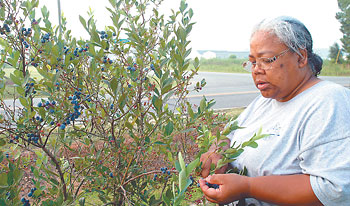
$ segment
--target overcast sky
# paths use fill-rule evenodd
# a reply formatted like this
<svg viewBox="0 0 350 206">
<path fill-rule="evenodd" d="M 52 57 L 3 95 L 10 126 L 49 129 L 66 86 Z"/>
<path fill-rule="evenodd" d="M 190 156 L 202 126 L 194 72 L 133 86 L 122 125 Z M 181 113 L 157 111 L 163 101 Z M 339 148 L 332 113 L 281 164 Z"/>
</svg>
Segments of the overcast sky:
<svg viewBox="0 0 350 206">
<path fill-rule="evenodd" d="M 340 26 L 339 22 L 335 19 L 335 15 L 338 11 L 337 0 L 187 0 L 188 4 L 194 11 L 194 16 L 193 18 L 196 23 L 194 26 L 190 37 L 192 42 L 191 46 L 195 50 L 216 50 L 239 51 L 248 51 L 250 33 L 254 25 L 264 18 L 273 17 L 284 15 L 295 17 L 304 23 L 311 33 L 313 37 L 315 48 L 329 48 L 334 42 L 338 42 L 342 35 L 339 30 Z M 109 5 L 108 0 L 61 0 L 61 10 L 67 18 L 69 28 L 74 36 L 83 36 L 87 34 L 81 25 L 78 16 L 81 15 L 87 18 L 87 12 L 90 6 L 94 10 L 98 25 L 102 26 L 110 23 L 109 12 L 104 8 Z M 58 23 L 57 0 L 40 0 L 40 7 L 45 4 L 50 12 L 51 21 L 57 25 Z M 167 13 L 171 8 L 178 9 L 181 0 L 164 0 L 162 10 Z"/>
</svg>

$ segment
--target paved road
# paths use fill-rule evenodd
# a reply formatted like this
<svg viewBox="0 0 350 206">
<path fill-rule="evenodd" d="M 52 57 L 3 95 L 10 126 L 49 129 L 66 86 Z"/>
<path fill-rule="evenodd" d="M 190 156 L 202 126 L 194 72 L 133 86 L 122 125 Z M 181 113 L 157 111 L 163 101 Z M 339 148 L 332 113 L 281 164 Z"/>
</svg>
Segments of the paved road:
<svg viewBox="0 0 350 206">
<path fill-rule="evenodd" d="M 196 82 L 200 81 L 204 78 L 207 84 L 200 92 L 192 92 L 189 94 L 190 102 L 198 105 L 204 94 L 208 100 L 213 99 L 217 102 L 216 103 L 213 109 L 223 109 L 237 107 L 246 107 L 260 92 L 256 89 L 250 74 L 219 73 L 207 72 L 199 72 L 199 76 L 198 74 L 193 81 L 193 85 L 189 88 L 193 88 Z M 322 75 L 321 79 L 332 81 L 347 87 L 350 87 L 350 77 L 323 77 Z M 41 100 L 39 99 L 34 99 L 34 106 Z M 7 101 L 8 106 L 9 105 L 13 104 L 13 101 Z M 19 105 L 18 100 L 15 105 Z M 171 101 L 170 104 L 171 107 Z"/>
<path fill-rule="evenodd" d="M 194 82 L 200 81 L 204 78 L 208 84 L 199 92 L 193 92 L 189 95 L 191 103 L 198 104 L 204 95 L 209 99 L 213 99 L 217 102 L 214 107 L 216 109 L 221 109 L 237 107 L 246 107 L 255 97 L 259 95 L 259 90 L 255 86 L 253 82 L 252 78 L 250 74 L 219 73 L 205 72 L 200 72 L 198 76 L 195 78 Z M 350 87 L 350 77 L 333 77 L 321 76 L 320 78 L 324 80 L 332 81 L 347 87 Z"/>
</svg>

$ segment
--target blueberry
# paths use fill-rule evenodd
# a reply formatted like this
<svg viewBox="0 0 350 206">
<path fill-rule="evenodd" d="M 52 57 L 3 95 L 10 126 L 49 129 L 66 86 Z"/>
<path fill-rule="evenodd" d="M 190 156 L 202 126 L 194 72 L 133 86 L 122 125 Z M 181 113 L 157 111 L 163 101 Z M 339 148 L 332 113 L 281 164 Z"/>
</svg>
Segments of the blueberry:
<svg viewBox="0 0 350 206">
<path fill-rule="evenodd" d="M 219 187 L 219 185 L 217 184 L 213 184 L 206 182 L 206 185 L 210 188 L 218 189 Z"/>
<path fill-rule="evenodd" d="M 32 197 L 33 195 L 33 193 L 31 191 L 29 194 L 28 192 L 28 197 Z"/>
<path fill-rule="evenodd" d="M 112 178 L 113 178 L 113 174 L 112 172 L 108 175 Z"/>
<path fill-rule="evenodd" d="M 23 203 L 27 202 L 26 201 L 26 200 L 23 196 L 21 199 L 22 204 Z"/>
<path fill-rule="evenodd" d="M 66 126 L 65 124 L 62 124 L 60 127 L 61 130 L 64 130 Z"/>
</svg>

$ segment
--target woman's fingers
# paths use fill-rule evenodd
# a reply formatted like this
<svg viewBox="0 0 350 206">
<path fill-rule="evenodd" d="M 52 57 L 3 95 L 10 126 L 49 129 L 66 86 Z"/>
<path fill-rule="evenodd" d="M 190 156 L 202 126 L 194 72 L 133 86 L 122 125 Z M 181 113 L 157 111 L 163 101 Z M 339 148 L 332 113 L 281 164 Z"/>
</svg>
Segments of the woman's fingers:
<svg viewBox="0 0 350 206">
<path fill-rule="evenodd" d="M 203 161 L 201 175 L 203 178 L 207 177 L 210 173 L 210 171 L 212 160 L 211 158 L 205 158 L 202 160 L 201 158 L 202 163 Z"/>
</svg>

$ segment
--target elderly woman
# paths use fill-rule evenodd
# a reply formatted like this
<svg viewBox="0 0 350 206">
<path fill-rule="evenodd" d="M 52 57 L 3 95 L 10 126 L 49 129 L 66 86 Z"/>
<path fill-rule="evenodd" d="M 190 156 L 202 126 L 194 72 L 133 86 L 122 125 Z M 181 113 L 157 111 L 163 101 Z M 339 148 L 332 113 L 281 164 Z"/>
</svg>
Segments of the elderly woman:
<svg viewBox="0 0 350 206">
<path fill-rule="evenodd" d="M 237 120 L 242 129 L 237 130 L 230 134 L 228 142 L 240 143 L 249 139 L 262 127 L 264 133 L 270 135 L 257 141 L 259 146 L 255 148 L 248 148 L 233 162 L 233 166 L 241 169 L 246 167 L 248 171 L 248 176 L 242 176 L 235 174 L 222 174 L 226 167 L 222 168 L 216 174 L 208 176 L 211 162 L 215 164 L 221 158 L 219 154 L 210 155 L 218 145 L 212 145 L 210 151 L 202 155 L 201 160 L 204 164 L 202 174 L 205 179 L 200 180 L 200 186 L 205 196 L 209 201 L 222 204 L 229 203 L 244 198 L 247 205 L 349 205 L 350 199 L 350 90 L 334 83 L 320 80 L 317 76 L 322 68 L 322 59 L 317 55 L 313 53 L 313 45 L 311 35 L 305 26 L 298 20 L 288 17 L 279 17 L 274 19 L 264 20 L 256 26 L 251 35 L 249 61 L 244 64 L 244 68 L 252 73 L 255 85 L 262 93 L 244 111 Z M 206 183 L 219 184 L 219 188 L 209 188 Z"/>
</svg>

